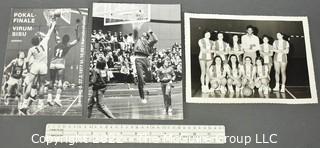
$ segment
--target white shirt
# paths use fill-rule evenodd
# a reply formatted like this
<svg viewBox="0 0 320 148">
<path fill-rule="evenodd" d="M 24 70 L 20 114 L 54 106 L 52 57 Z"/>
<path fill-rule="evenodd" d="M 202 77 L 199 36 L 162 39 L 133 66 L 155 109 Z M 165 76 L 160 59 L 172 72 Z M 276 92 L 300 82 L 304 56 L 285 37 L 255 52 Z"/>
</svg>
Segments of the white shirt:
<svg viewBox="0 0 320 148">
<path fill-rule="evenodd" d="M 258 37 L 252 34 L 252 35 L 245 34 L 247 35 L 243 35 L 241 38 L 242 47 L 245 49 L 254 50 L 258 50 L 260 45 L 260 43 L 258 42 L 260 42 Z"/>
</svg>

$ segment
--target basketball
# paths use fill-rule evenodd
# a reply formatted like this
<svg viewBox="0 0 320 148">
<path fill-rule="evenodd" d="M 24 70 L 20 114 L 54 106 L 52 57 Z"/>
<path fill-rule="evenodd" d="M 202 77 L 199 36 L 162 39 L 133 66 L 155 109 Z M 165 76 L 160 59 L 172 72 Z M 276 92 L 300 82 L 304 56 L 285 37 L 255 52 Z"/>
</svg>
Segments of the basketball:
<svg viewBox="0 0 320 148">
<path fill-rule="evenodd" d="M 244 87 L 243 90 L 243 95 L 247 97 L 251 96 L 253 94 L 253 90 L 252 89 L 248 87 Z"/>
</svg>

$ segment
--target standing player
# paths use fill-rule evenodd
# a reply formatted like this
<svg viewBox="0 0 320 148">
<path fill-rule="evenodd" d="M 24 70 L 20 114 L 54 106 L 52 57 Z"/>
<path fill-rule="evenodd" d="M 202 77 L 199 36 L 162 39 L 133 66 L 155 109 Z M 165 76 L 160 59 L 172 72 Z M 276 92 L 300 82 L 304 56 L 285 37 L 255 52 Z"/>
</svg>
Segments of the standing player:
<svg viewBox="0 0 320 148">
<path fill-rule="evenodd" d="M 274 91 L 279 91 L 279 86 L 280 88 L 280 92 L 284 93 L 285 92 L 286 74 L 287 62 L 288 64 L 287 54 L 289 54 L 289 42 L 283 39 L 283 33 L 278 32 L 277 35 L 277 40 L 274 41 L 273 46 L 274 50 L 273 50 L 275 54 L 274 55 L 274 62 L 275 74 L 276 84 L 273 90 Z M 281 75 L 281 80 L 282 82 L 281 87 L 280 84 L 280 77 Z"/>
<path fill-rule="evenodd" d="M 217 36 L 218 40 L 214 41 L 214 48 L 213 52 L 215 53 L 214 57 L 219 56 L 223 59 L 221 60 L 226 63 L 227 61 L 227 55 L 229 51 L 229 44 L 224 41 L 223 40 L 224 37 L 223 32 L 222 34 L 221 32 L 217 34 Z"/>
<path fill-rule="evenodd" d="M 262 63 L 267 65 L 269 69 L 268 68 L 269 73 L 270 73 L 272 65 L 273 65 L 272 62 L 273 51 L 271 50 L 273 50 L 273 46 L 269 44 L 269 39 L 265 34 L 263 37 L 263 43 L 260 45 L 261 47 L 259 52 L 261 57 L 263 57 L 264 63 Z"/>
<path fill-rule="evenodd" d="M 6 72 L 10 67 L 11 69 L 10 76 L 9 78 L 4 85 L 4 101 L 5 105 L 9 105 L 9 101 L 8 97 L 15 97 L 16 100 L 19 100 L 20 94 L 21 96 L 22 79 L 25 68 L 26 67 L 24 57 L 25 59 L 25 55 L 24 52 L 19 52 L 18 54 L 18 58 L 14 59 L 4 68 L 4 72 Z"/>
<path fill-rule="evenodd" d="M 133 50 L 134 52 L 135 58 L 135 62 L 138 80 L 138 86 L 140 98 L 142 103 L 146 105 L 147 101 L 144 94 L 144 75 L 146 75 L 148 70 L 149 68 L 150 70 L 150 65 L 149 61 L 148 56 L 152 54 L 153 52 L 154 45 L 158 42 L 158 39 L 156 35 L 150 29 L 147 33 L 143 33 L 143 34 L 136 42 Z M 138 33 L 137 32 L 137 28 L 136 27 L 134 32 Z"/>
<path fill-rule="evenodd" d="M 69 51 L 72 47 L 73 47 L 80 41 L 79 30 L 79 24 L 80 20 L 77 20 L 77 23 L 75 31 L 76 35 L 76 39 L 70 42 L 70 36 L 67 34 L 63 35 L 62 40 L 59 36 L 59 32 L 55 29 L 56 41 L 57 45 L 54 48 L 54 52 L 53 56 L 54 56 L 50 63 L 50 80 L 51 78 L 50 90 L 54 88 L 54 85 L 56 81 L 56 79 L 58 83 L 55 98 L 52 103 L 52 95 L 51 91 L 49 91 L 48 98 L 48 103 L 51 107 L 54 103 L 55 104 L 61 107 L 62 106 L 61 101 L 60 99 L 63 87 L 63 81 L 65 65 L 65 56 Z"/>
<path fill-rule="evenodd" d="M 236 57 L 241 64 L 242 64 L 242 55 L 244 52 L 242 48 L 241 49 L 241 44 L 239 43 L 239 39 L 238 35 L 233 35 L 232 40 L 232 42 L 230 44 L 229 57 L 229 59 L 232 54 L 233 54 L 237 56 L 238 57 Z"/>
<path fill-rule="evenodd" d="M 247 56 L 251 58 L 251 59 L 254 64 L 257 54 L 256 56 L 256 51 L 258 51 L 260 47 L 260 43 L 259 38 L 255 35 L 254 34 L 253 30 L 253 26 L 247 26 L 247 34 L 246 34 L 241 37 L 241 44 L 244 51 L 244 55 L 243 56 L 244 58 L 247 57 Z M 245 63 L 244 59 L 243 58 L 243 63 Z"/>
<path fill-rule="evenodd" d="M 158 71 L 161 84 L 161 87 L 164 99 L 164 107 L 165 105 L 164 113 L 169 114 L 167 115 L 172 115 L 171 90 L 172 92 L 172 81 L 175 80 L 175 73 L 173 67 L 169 65 L 170 61 L 170 58 L 168 57 L 166 57 L 163 65 Z"/>
<path fill-rule="evenodd" d="M 37 88 L 40 88 L 39 89 L 39 94 L 38 92 L 39 98 L 38 107 L 41 108 L 44 106 L 44 99 L 45 89 L 44 82 L 45 78 L 43 77 L 47 75 L 48 46 L 48 42 L 57 22 L 53 18 L 53 20 L 47 33 L 48 34 L 42 35 L 36 35 L 32 38 L 31 42 L 33 46 L 29 49 L 28 54 L 26 60 L 26 62 L 30 62 L 33 58 L 32 63 L 30 66 L 30 74 L 28 75 L 28 79 L 29 83 L 27 83 L 26 89 L 23 95 L 23 101 L 22 105 L 20 109 L 21 112 L 26 115 L 29 108 L 36 96 Z M 37 87 L 38 83 L 40 87 Z"/>
<path fill-rule="evenodd" d="M 201 91 L 204 92 L 208 92 L 209 90 L 209 83 L 210 79 L 208 73 L 209 68 L 212 63 L 213 58 L 212 55 L 213 50 L 214 46 L 214 42 L 210 39 L 211 35 L 212 34 L 208 31 L 207 30 L 204 34 L 204 37 L 199 40 L 198 43 L 198 44 L 200 48 L 199 57 L 198 55 L 200 65 L 201 73 L 200 79 L 201 85 Z"/>
<path fill-rule="evenodd" d="M 88 118 L 91 118 L 92 112 L 94 105 L 96 105 L 98 110 L 106 116 L 106 117 L 111 118 L 115 118 L 114 116 L 108 108 L 104 105 L 100 103 L 100 100 L 103 96 L 106 90 L 108 78 L 107 73 L 108 75 L 107 71 L 108 69 L 106 60 L 104 57 L 102 52 L 100 52 L 99 54 L 98 52 L 97 62 L 94 69 L 91 71 L 90 82 L 89 86 L 92 86 L 92 95 L 90 98 L 88 105 Z"/>
</svg>

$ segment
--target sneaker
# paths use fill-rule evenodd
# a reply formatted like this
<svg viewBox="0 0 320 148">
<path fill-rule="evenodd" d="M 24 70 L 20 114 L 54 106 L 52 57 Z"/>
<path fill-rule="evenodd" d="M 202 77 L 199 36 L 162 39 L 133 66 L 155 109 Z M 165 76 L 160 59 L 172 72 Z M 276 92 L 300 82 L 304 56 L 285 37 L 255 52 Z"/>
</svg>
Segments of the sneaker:
<svg viewBox="0 0 320 148">
<path fill-rule="evenodd" d="M 54 105 L 55 104 L 60 107 L 62 107 L 62 104 L 60 99 L 55 99 L 54 101 Z"/>
<path fill-rule="evenodd" d="M 273 91 L 279 91 L 279 84 L 275 84 L 277 85 L 273 88 Z"/>
<path fill-rule="evenodd" d="M 282 93 L 286 92 L 285 91 L 285 85 L 282 85 L 280 91 Z"/>
<path fill-rule="evenodd" d="M 53 106 L 54 105 L 52 101 L 52 94 L 48 94 L 47 103 L 49 106 Z"/>
<path fill-rule="evenodd" d="M 162 114 L 165 115 L 167 114 L 167 112 L 165 108 L 162 110 Z"/>
<path fill-rule="evenodd" d="M 145 99 L 141 99 L 141 103 L 143 104 L 147 104 L 147 100 Z"/>
<path fill-rule="evenodd" d="M 173 109 L 170 107 L 168 109 L 168 115 L 171 116 L 172 116 Z"/>
<path fill-rule="evenodd" d="M 38 100 L 38 103 L 37 108 L 40 109 L 44 108 L 44 100 Z"/>
<path fill-rule="evenodd" d="M 26 108 L 22 108 L 20 109 L 19 110 L 19 115 L 26 116 L 28 115 L 28 109 Z"/>
</svg>

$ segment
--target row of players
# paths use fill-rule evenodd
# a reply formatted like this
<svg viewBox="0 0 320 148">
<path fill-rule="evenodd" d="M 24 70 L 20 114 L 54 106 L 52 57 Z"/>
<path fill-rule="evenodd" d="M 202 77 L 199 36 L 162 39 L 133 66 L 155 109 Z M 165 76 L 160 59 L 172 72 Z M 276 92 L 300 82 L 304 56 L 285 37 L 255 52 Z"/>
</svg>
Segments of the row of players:
<svg viewBox="0 0 320 148">
<path fill-rule="evenodd" d="M 9 104 L 9 97 L 21 98 L 19 101 L 18 109 L 23 115 L 27 115 L 30 107 L 38 95 L 38 99 L 39 97 L 38 106 L 39 109 L 43 108 L 45 103 L 44 95 L 47 94 L 48 95 L 47 102 L 48 105 L 52 106 L 55 104 L 61 107 L 62 106 L 60 98 L 63 88 L 63 81 L 65 65 L 65 56 L 73 46 L 75 46 L 80 40 L 79 32 L 79 28 L 78 23 L 75 30 L 76 35 L 76 39 L 70 42 L 70 37 L 67 33 L 60 38 L 56 27 L 56 23 L 55 18 L 49 27 L 47 34 L 41 32 L 37 32 L 31 40 L 32 47 L 28 51 L 27 57 L 25 58 L 24 52 L 19 52 L 18 58 L 13 60 L 5 67 L 4 72 L 11 68 L 10 76 L 8 80 L 4 83 L 3 89 L 5 96 L 5 104 Z M 53 50 L 53 57 L 50 63 L 49 70 L 50 68 L 50 84 L 46 85 L 45 78 L 48 73 L 48 53 L 49 49 L 48 44 L 52 32 L 56 33 L 55 34 L 56 44 Z M 53 87 L 56 88 L 56 95 L 54 100 L 52 94 L 52 93 Z M 55 83 L 57 83 L 56 87 L 55 87 Z"/>
<path fill-rule="evenodd" d="M 247 33 L 241 37 L 241 44 L 240 44 L 238 35 L 233 35 L 231 46 L 223 40 L 223 33 L 218 33 L 218 39 L 215 41 L 210 40 L 211 34 L 209 31 L 204 33 L 204 38 L 200 39 L 198 43 L 200 50 L 199 57 L 198 55 L 201 71 L 201 76 L 200 78 L 202 86 L 202 92 L 207 92 L 211 89 L 216 89 L 217 85 L 226 85 L 226 79 L 220 79 L 227 76 L 222 73 L 229 73 L 227 78 L 230 86 L 232 84 L 240 87 L 240 83 L 242 86 L 249 85 L 252 89 L 255 85 L 260 91 L 264 90 L 267 93 L 269 89 L 270 73 L 272 66 L 274 64 L 276 85 L 273 90 L 276 91 L 285 92 L 286 74 L 286 69 L 288 61 L 287 56 L 289 52 L 289 42 L 283 39 L 284 36 L 281 32 L 277 33 L 277 40 L 273 41 L 273 45 L 269 45 L 269 39 L 267 36 L 263 36 L 263 43 L 260 45 L 259 38 L 253 34 L 253 26 L 247 26 Z M 243 73 L 238 77 L 234 78 L 233 73 Z M 215 76 L 210 75 L 212 69 Z M 280 88 L 280 75 L 282 84 Z M 226 69 L 225 64 L 230 67 Z M 224 77 L 216 77 L 217 75 L 220 75 Z M 240 62 L 243 66 L 238 66 Z M 211 83 L 211 88 L 209 88 L 209 83 Z M 218 81 L 213 84 L 212 81 Z M 222 87 L 222 91 L 226 90 Z M 230 88 L 230 92 L 234 91 Z M 219 66 L 220 62 L 222 66 Z M 219 64 L 214 64 L 218 62 Z"/>
</svg>

